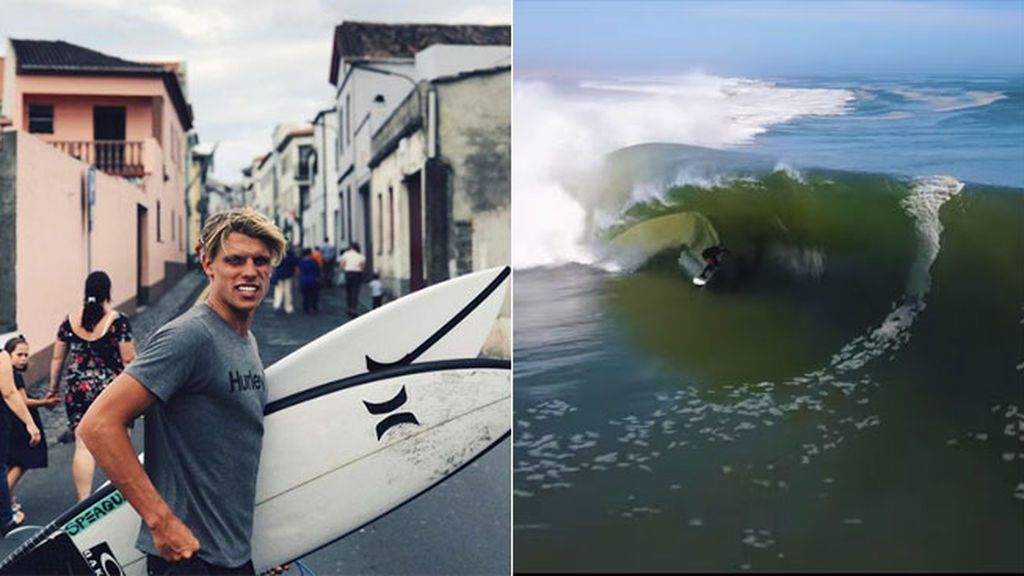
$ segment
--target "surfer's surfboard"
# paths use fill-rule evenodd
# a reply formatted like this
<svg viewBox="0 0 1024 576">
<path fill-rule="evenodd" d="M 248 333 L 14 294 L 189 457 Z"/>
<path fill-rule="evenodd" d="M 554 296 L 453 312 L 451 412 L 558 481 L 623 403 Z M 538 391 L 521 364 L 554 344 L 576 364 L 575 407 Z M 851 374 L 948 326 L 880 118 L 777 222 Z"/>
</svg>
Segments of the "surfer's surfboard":
<svg viewBox="0 0 1024 576">
<path fill-rule="evenodd" d="M 266 370 L 269 392 L 254 521 L 253 558 L 257 573 L 300 557 L 334 541 L 398 507 L 447 478 L 510 434 L 511 378 L 509 361 L 476 358 L 504 299 L 510 269 L 503 268 L 468 275 L 416 292 L 352 321 L 296 351 Z M 145 558 L 133 547 L 141 519 L 115 488 L 108 484 L 62 515 L 0 563 L 0 574 L 145 574 Z"/>
</svg>

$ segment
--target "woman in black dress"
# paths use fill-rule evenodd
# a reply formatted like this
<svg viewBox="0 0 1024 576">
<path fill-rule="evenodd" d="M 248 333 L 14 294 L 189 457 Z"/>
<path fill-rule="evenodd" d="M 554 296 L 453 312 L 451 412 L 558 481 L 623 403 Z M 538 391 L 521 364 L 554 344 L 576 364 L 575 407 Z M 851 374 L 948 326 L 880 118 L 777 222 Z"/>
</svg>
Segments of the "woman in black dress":
<svg viewBox="0 0 1024 576">
<path fill-rule="evenodd" d="M 70 429 L 76 432 L 76 440 L 72 463 L 72 473 L 78 500 L 83 500 L 91 493 L 95 467 L 95 461 L 85 445 L 77 437 L 77 425 L 95 399 L 135 356 L 130 326 L 125 316 L 111 306 L 111 280 L 103 271 L 94 271 L 87 277 L 83 306 L 69 314 L 59 327 L 51 362 L 49 394 L 56 394 L 65 357 L 70 359 L 63 378 L 66 386 L 64 397 Z"/>
<path fill-rule="evenodd" d="M 29 357 L 29 345 L 23 336 L 19 335 L 8 340 L 3 349 L 10 355 L 13 367 L 15 384 L 26 404 L 34 422 L 40 431 L 41 441 L 32 447 L 26 430 L 20 426 L 13 426 L 10 431 L 7 463 L 7 482 L 9 487 L 15 521 L 20 523 L 25 516 L 14 496 L 14 488 L 26 471 L 33 468 L 46 468 L 48 464 L 46 439 L 38 408 L 43 407 L 52 409 L 61 402 L 56 394 L 50 394 L 41 400 L 27 397 L 24 380 L 21 373 L 27 369 Z M 8 419 L 15 418 L 8 408 Z"/>
<path fill-rule="evenodd" d="M 16 417 L 10 417 L 7 410 L 0 410 L 0 461 L 6 462 L 10 430 L 16 426 L 23 425 L 26 429 L 30 438 L 30 445 L 37 445 L 41 439 L 41 432 L 32 419 L 21 395 L 17 390 L 14 383 L 14 370 L 11 356 L 5 351 L 0 351 L 0 392 L 5 403 Z M 7 482 L 0 482 L 0 536 L 5 535 L 18 525 L 12 514 L 10 497 Z"/>
</svg>

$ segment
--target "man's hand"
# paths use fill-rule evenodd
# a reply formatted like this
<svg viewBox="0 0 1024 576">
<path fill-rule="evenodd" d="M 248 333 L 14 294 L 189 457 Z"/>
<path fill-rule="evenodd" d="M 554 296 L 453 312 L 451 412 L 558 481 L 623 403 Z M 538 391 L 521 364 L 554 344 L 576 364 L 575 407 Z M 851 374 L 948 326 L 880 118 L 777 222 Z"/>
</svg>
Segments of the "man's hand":
<svg viewBox="0 0 1024 576">
<path fill-rule="evenodd" d="M 168 561 L 173 562 L 191 559 L 200 548 L 200 544 L 189 528 L 177 517 L 177 516 L 171 515 L 165 520 L 150 528 L 153 537 L 154 545 L 161 557 Z"/>
</svg>

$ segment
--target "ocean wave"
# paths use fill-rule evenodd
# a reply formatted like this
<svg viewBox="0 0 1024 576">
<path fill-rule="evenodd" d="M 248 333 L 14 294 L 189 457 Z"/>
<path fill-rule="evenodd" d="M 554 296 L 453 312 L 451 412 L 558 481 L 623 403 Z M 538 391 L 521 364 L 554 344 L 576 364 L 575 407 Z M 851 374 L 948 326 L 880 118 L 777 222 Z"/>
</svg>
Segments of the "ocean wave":
<svg viewBox="0 0 1024 576">
<path fill-rule="evenodd" d="M 936 112 L 946 112 L 962 110 L 986 106 L 1008 97 L 1004 92 L 979 91 L 967 91 L 962 94 L 951 95 L 903 89 L 895 89 L 891 92 L 912 101 L 918 101 L 924 103 Z"/>
<path fill-rule="evenodd" d="M 942 224 L 939 215 L 941 206 L 963 189 L 964 184 L 950 176 L 931 176 L 913 180 L 908 194 L 901 202 L 901 206 L 914 221 L 919 240 L 918 253 L 908 274 L 907 288 L 902 302 L 895 304 L 893 311 L 886 316 L 878 327 L 873 329 L 865 336 L 855 339 L 832 358 L 830 365 L 841 373 L 861 368 L 872 359 L 895 350 L 909 340 L 911 327 L 919 313 L 925 309 L 927 296 L 931 285 L 930 269 L 938 255 L 941 247 Z"/>
<path fill-rule="evenodd" d="M 595 222 L 601 218 L 604 208 L 588 202 L 587 191 L 602 186 L 601 167 L 607 154 L 626 147 L 649 142 L 681 143 L 720 149 L 747 144 L 774 125 L 809 116 L 837 116 L 846 114 L 856 95 L 847 89 L 789 88 L 761 80 L 693 74 L 687 76 L 588 82 L 569 88 L 533 81 L 517 81 L 514 85 L 514 104 L 516 111 L 513 175 L 516 212 L 528 216 L 513 219 L 513 263 L 518 269 L 569 262 L 591 264 L 597 260 L 591 245 Z M 609 212 L 614 215 L 623 208 L 621 203 Z"/>
<path fill-rule="evenodd" d="M 933 176 L 912 180 L 899 205 L 912 220 L 918 239 L 917 253 L 909 268 L 905 292 L 881 321 L 842 346 L 824 365 L 798 376 L 772 381 L 749 381 L 725 386 L 727 394 L 711 397 L 692 385 L 659 399 L 657 406 L 650 413 L 621 415 L 589 430 L 547 433 L 534 427 L 538 420 L 562 417 L 578 409 L 559 396 L 549 397 L 517 414 L 515 483 L 520 497 L 532 497 L 540 491 L 572 489 L 571 479 L 576 473 L 621 470 L 657 471 L 661 459 L 672 451 L 697 449 L 701 445 L 718 442 L 734 443 L 745 435 L 798 418 L 811 423 L 817 437 L 797 447 L 799 462 L 804 465 L 832 450 L 839 448 L 846 438 L 882 424 L 880 416 L 867 412 L 874 390 L 882 385 L 863 369 L 873 360 L 894 354 L 909 341 L 916 318 L 924 308 L 931 283 L 930 270 L 940 253 L 943 228 L 939 215 L 943 205 L 962 191 L 964 184 L 949 176 Z M 815 248 L 797 252 L 787 252 L 781 256 L 811 274 L 824 266 L 824 254 Z M 725 466 L 722 473 L 729 474 L 733 467 Z M 686 441 L 678 435 L 685 430 Z"/>
<path fill-rule="evenodd" d="M 793 180 L 802 184 L 806 184 L 807 183 L 802 173 L 794 167 L 784 162 L 778 162 L 772 172 L 783 172 Z"/>
</svg>

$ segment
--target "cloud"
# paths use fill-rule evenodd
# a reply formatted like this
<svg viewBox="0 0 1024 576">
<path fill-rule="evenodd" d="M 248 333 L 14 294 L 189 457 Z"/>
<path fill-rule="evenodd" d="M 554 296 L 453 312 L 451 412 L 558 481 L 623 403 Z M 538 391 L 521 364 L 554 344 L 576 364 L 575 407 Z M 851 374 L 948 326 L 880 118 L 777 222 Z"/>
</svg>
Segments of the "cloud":
<svg viewBox="0 0 1024 576">
<path fill-rule="evenodd" d="M 194 109 L 196 129 L 202 142 L 221 142 L 214 165 L 217 178 L 225 182 L 239 179 L 241 169 L 255 156 L 269 149 L 273 127 L 279 123 L 302 124 L 327 104 L 333 93 L 328 77 L 334 26 L 345 20 L 407 22 L 507 24 L 511 22 L 511 0 L 451 0 L 437 4 L 413 0 L 152 0 L 0 0 L 0 35 L 21 38 L 60 39 L 129 60 L 178 59 L 187 61 L 189 99 Z"/>
<path fill-rule="evenodd" d="M 214 6 L 210 6 L 203 10 L 191 10 L 181 5 L 164 2 L 148 6 L 143 18 L 147 16 L 172 29 L 185 38 L 195 41 L 201 41 L 220 40 L 237 31 L 238 22 L 232 15 Z"/>
</svg>

